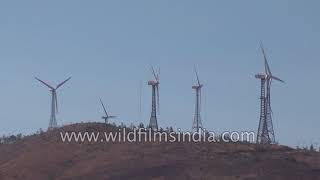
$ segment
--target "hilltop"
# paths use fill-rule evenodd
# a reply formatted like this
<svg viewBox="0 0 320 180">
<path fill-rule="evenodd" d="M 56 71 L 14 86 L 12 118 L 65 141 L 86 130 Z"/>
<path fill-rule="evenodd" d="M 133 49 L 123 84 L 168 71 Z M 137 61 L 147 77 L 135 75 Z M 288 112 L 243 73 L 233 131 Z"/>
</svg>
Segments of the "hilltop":
<svg viewBox="0 0 320 180">
<path fill-rule="evenodd" d="M 11 144 L 0 144 L 0 180 L 89 180 L 124 179 L 135 179 L 139 180 L 146 179 L 183 179 L 244 180 L 315 180 L 320 179 L 320 153 L 307 151 L 299 151 L 283 146 L 271 147 L 263 149 L 257 149 L 254 144 L 242 143 L 162 143 L 158 142 L 124 143 L 62 143 L 60 136 L 60 132 L 72 131 L 86 132 L 99 131 L 116 131 L 117 127 L 100 123 L 82 123 L 62 127 L 51 131 L 41 133 L 26 137 Z"/>
</svg>

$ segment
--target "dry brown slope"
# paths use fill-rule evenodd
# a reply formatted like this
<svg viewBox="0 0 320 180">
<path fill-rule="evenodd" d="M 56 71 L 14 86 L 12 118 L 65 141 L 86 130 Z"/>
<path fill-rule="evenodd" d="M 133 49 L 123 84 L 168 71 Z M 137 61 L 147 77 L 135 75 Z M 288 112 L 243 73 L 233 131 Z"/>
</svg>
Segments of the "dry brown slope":
<svg viewBox="0 0 320 180">
<path fill-rule="evenodd" d="M 263 151 L 259 151 L 255 150 L 254 145 L 215 143 L 119 143 L 72 144 L 62 143 L 60 139 L 59 131 L 73 130 L 82 131 L 109 131 L 111 127 L 107 127 L 103 124 L 95 123 L 88 123 L 68 126 L 48 133 L 27 137 L 23 140 L 10 145 L 0 145 L 0 179 L 7 180 L 15 179 L 28 180 L 80 180 L 131 179 L 184 179 L 251 180 L 255 179 L 264 180 L 294 180 L 298 179 L 313 180 L 320 179 L 320 157 L 319 153 L 309 152 L 299 152 L 285 148 L 280 148 Z"/>
</svg>

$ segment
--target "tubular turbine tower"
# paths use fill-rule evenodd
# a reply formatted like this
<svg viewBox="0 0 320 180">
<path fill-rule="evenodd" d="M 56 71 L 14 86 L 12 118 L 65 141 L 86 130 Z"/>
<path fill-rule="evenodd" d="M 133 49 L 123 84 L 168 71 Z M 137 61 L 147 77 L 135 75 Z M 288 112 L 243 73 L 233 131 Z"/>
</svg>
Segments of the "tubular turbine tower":
<svg viewBox="0 0 320 180">
<path fill-rule="evenodd" d="M 265 52 L 263 47 L 260 43 L 260 47 L 264 57 L 264 62 L 265 70 L 264 74 L 259 74 L 255 75 L 256 78 L 261 80 L 261 94 L 260 98 L 261 102 L 260 107 L 260 118 L 258 130 L 257 135 L 257 139 L 256 143 L 259 144 L 274 144 L 276 143 L 274 130 L 273 127 L 272 117 L 273 115 L 271 107 L 271 88 L 272 80 L 280 81 L 280 82 L 284 83 L 284 81 L 279 78 L 272 75 L 270 68 L 268 64 Z"/>
</svg>

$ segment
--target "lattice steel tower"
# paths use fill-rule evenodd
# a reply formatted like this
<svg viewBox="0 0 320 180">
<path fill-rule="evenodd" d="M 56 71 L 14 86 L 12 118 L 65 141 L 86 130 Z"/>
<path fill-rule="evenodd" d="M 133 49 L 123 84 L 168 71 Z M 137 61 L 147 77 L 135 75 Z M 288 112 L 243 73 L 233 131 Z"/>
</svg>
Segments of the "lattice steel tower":
<svg viewBox="0 0 320 180">
<path fill-rule="evenodd" d="M 257 144 L 274 144 L 276 143 L 274 130 L 273 127 L 272 117 L 273 115 L 271 107 L 271 88 L 272 80 L 276 80 L 281 82 L 284 83 L 284 81 L 277 77 L 273 76 L 269 67 L 264 49 L 263 48 L 262 44 L 260 44 L 260 47 L 262 51 L 264 58 L 265 73 L 263 74 L 259 74 L 255 75 L 256 78 L 261 80 L 261 87 L 260 102 L 261 100 L 260 109 L 260 118 L 258 130 L 257 135 Z"/>
<path fill-rule="evenodd" d="M 150 128 L 154 130 L 158 130 L 157 113 L 158 110 L 159 112 L 159 79 L 160 69 L 158 70 L 158 74 L 156 74 L 153 67 L 152 68 L 151 67 L 152 71 L 155 80 L 148 81 L 148 86 L 149 84 L 152 88 L 152 107 L 150 120 L 149 127 Z"/>
<path fill-rule="evenodd" d="M 202 128 L 201 115 L 201 88 L 204 86 L 200 82 L 196 68 L 195 67 L 195 72 L 197 80 L 197 85 L 192 86 L 192 89 L 194 89 L 196 93 L 195 111 L 193 123 L 192 127 L 192 131 L 194 131 L 199 132 L 203 127 Z"/>
</svg>

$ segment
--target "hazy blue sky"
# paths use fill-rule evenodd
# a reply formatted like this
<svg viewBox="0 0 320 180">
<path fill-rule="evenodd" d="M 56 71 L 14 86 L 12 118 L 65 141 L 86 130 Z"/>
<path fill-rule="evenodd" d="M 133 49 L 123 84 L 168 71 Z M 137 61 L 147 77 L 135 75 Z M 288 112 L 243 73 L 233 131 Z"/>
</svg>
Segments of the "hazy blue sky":
<svg viewBox="0 0 320 180">
<path fill-rule="evenodd" d="M 320 87 L 319 82 L 320 72 L 319 49 L 320 35 L 320 5 L 319 1 L 232 1 L 172 1 L 168 0 L 154 1 L 40 1 L 0 1 L 0 8 L 0 125 L 0 134 L 27 133 L 34 132 L 40 128 L 47 129 L 50 111 L 50 97 L 48 89 L 34 80 L 34 75 L 54 85 L 71 75 L 73 79 L 58 91 L 60 111 L 58 118 L 58 124 L 67 124 L 71 122 L 92 121 L 101 121 L 102 111 L 99 102 L 99 97 L 103 98 L 111 113 L 120 117 L 117 121 L 127 123 L 149 122 L 151 91 L 146 82 L 152 78 L 149 66 L 153 65 L 161 67 L 160 87 L 161 113 L 158 119 L 160 126 L 171 126 L 189 131 L 192 125 L 194 109 L 194 93 L 191 87 L 195 82 L 193 66 L 198 66 L 199 75 L 203 83 L 203 107 L 202 120 L 205 128 L 221 132 L 225 130 L 257 130 L 259 115 L 259 81 L 253 76 L 263 70 L 263 61 L 258 42 L 263 41 L 269 60 L 272 72 L 286 81 L 286 85 L 274 81 L 272 91 L 273 95 L 274 127 L 277 139 L 280 143 L 294 146 L 314 142 L 320 143 L 320 121 L 319 117 Z M 143 81 L 143 119 L 139 119 L 139 81 Z"/>
</svg>

